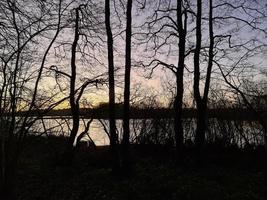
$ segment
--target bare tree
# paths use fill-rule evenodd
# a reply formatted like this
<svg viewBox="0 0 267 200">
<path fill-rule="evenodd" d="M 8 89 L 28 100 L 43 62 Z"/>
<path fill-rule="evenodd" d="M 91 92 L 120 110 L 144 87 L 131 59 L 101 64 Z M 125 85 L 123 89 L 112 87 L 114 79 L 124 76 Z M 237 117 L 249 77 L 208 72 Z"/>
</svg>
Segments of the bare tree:
<svg viewBox="0 0 267 200">
<path fill-rule="evenodd" d="M 70 104 L 72 116 L 72 122 L 73 122 L 71 131 L 67 146 L 67 156 L 71 155 L 74 141 L 79 129 L 79 118 L 80 120 L 79 113 L 79 96 L 76 101 L 75 97 L 76 77 L 76 49 L 78 44 L 79 36 L 79 24 L 80 18 L 79 13 L 81 8 L 79 7 L 75 9 L 75 24 L 74 39 L 72 44 L 71 53 L 71 66 L 70 85 Z"/>
<path fill-rule="evenodd" d="M 77 75 L 80 70 L 80 66 L 84 62 L 88 63 L 87 60 L 88 57 L 98 62 L 97 58 L 87 52 L 88 48 L 93 48 L 99 42 L 97 41 L 92 42 L 92 38 L 95 37 L 99 39 L 101 35 L 101 32 L 97 32 L 95 28 L 90 26 L 96 25 L 101 26 L 95 14 L 89 9 L 96 9 L 94 4 L 91 4 L 91 1 L 89 1 L 85 4 L 80 4 L 70 11 L 74 13 L 74 38 L 71 44 L 70 67 L 70 74 L 66 71 L 58 69 L 58 67 L 54 65 L 50 66 L 50 70 L 56 74 L 56 78 L 58 84 L 66 84 L 69 89 L 68 95 L 69 97 L 69 103 L 71 111 L 72 122 L 72 126 L 66 147 L 64 155 L 66 157 L 66 161 L 68 162 L 72 161 L 75 140 L 79 130 L 80 124 L 80 101 L 86 90 L 89 86 L 94 85 L 97 87 L 100 83 L 101 84 L 107 83 L 105 78 L 106 73 L 99 74 L 91 78 L 81 78 Z M 61 76 L 68 80 L 61 83 L 57 80 Z M 68 43 L 61 42 L 59 46 L 63 45 L 68 45 Z M 93 36 L 91 32 L 94 32 Z M 85 129 L 86 131 L 87 127 L 86 125 Z"/>
<path fill-rule="evenodd" d="M 214 68 L 214 62 L 217 66 L 221 65 L 221 69 L 228 71 L 225 75 L 227 76 L 236 71 L 244 76 L 248 75 L 248 71 L 252 72 L 250 62 L 252 57 L 257 57 L 264 48 L 264 35 L 266 35 L 266 30 L 262 22 L 266 16 L 259 3 L 247 1 L 240 2 L 230 1 L 219 2 L 215 1 L 210 1 L 207 5 L 202 0 L 197 1 L 196 14 L 196 38 L 194 54 L 194 97 L 197 108 L 197 126 L 195 142 L 198 147 L 204 146 L 205 140 L 205 130 L 207 127 L 207 116 L 208 98 L 209 90 L 212 79 L 212 75 L 216 76 L 216 80 L 219 80 L 215 73 L 218 68 Z M 208 66 L 204 68 L 205 76 L 201 75 L 203 69 L 200 68 L 206 64 Z M 250 35 L 243 34 L 243 31 L 251 31 Z M 219 13 L 222 9 L 227 10 L 227 12 Z M 203 85 L 203 92 L 199 91 Z M 221 27 L 226 27 L 222 31 Z M 202 82 L 203 78 L 206 82 Z M 221 71 L 219 67 L 219 73 Z"/>
<path fill-rule="evenodd" d="M 152 67 L 151 76 L 155 68 L 161 66 L 171 71 L 174 75 L 176 80 L 175 83 L 175 94 L 173 103 L 174 117 L 174 125 L 177 156 L 180 156 L 183 148 L 184 138 L 182 119 L 183 98 L 184 92 L 184 70 L 186 65 L 185 62 L 186 57 L 190 55 L 191 49 L 186 46 L 187 37 L 188 31 L 188 11 L 189 13 L 188 1 L 177 0 L 175 6 L 173 1 L 169 1 L 163 2 L 159 1 L 156 9 L 153 14 L 152 19 L 145 23 L 148 27 L 148 32 L 145 37 L 145 42 L 147 43 L 152 42 L 153 50 L 155 52 L 151 57 L 151 62 L 147 64 L 142 63 L 143 66 L 148 67 Z M 161 48 L 167 57 L 174 51 L 176 51 L 179 53 L 174 56 L 178 59 L 177 65 L 172 64 L 167 62 L 162 59 L 155 58 L 157 53 L 161 56 Z M 175 48 L 172 51 L 172 46 Z"/>
<path fill-rule="evenodd" d="M 59 1 L 58 4 L 53 4 L 52 9 L 48 9 L 48 5 L 38 1 L 32 4 L 36 8 L 35 12 L 30 12 L 25 8 L 23 1 L 11 1 L 7 0 L 6 2 L 1 2 L 0 6 L 1 10 L 1 18 L 7 19 L 1 22 L 1 27 L 4 30 L 0 36 L 5 47 L 1 51 L 1 62 L 3 81 L 1 84 L 1 100 L 0 107 L 1 139 L 1 195 L 5 198 L 15 198 L 14 191 L 18 160 L 23 147 L 25 137 L 36 120 L 31 118 L 30 113 L 33 109 L 38 109 L 42 102 L 36 103 L 37 99 L 42 101 L 37 92 L 47 56 L 50 49 L 58 35 L 61 28 L 61 18 L 62 12 L 61 7 L 62 1 Z M 51 30 L 54 35 L 42 55 L 40 67 L 34 70 L 26 67 L 34 63 L 33 56 L 27 58 L 36 48 L 37 41 L 45 35 L 51 33 Z M 25 111 L 25 116 L 19 118 L 16 114 L 21 111 Z M 48 20 L 48 16 L 53 14 L 57 17 Z M 49 99 L 46 98 L 43 102 Z"/>
<path fill-rule="evenodd" d="M 110 145 L 111 151 L 113 158 L 113 170 L 119 169 L 118 168 L 118 164 L 119 160 L 118 155 L 118 136 L 116 132 L 116 128 L 115 109 L 115 83 L 114 76 L 115 70 L 114 65 L 113 44 L 113 36 L 110 23 L 110 0 L 105 0 L 105 21 L 107 37 L 108 57 L 108 69 L 109 79 L 108 77 L 109 83 L 109 123 Z"/>
<path fill-rule="evenodd" d="M 237 86 L 232 83 L 227 78 L 227 77 L 223 71 L 219 63 L 217 61 L 216 63 L 220 70 L 223 77 L 223 78 L 227 84 L 228 85 L 233 89 L 239 94 L 240 94 L 246 106 L 251 110 L 252 110 L 256 118 L 259 122 L 262 125 L 263 129 L 264 145 L 267 146 L 267 124 L 265 118 L 264 120 L 264 116 L 261 116 L 261 115 L 249 100 L 248 97 L 246 97 L 245 93 Z"/>
<path fill-rule="evenodd" d="M 124 98 L 123 129 L 123 138 L 122 142 L 123 150 L 122 154 L 123 156 L 123 167 L 127 169 L 129 166 L 130 159 L 129 156 L 129 146 L 130 130 L 129 126 L 130 112 L 130 88 L 131 68 L 131 47 L 132 27 L 132 0 L 128 0 L 127 2 L 126 19 L 126 39 L 125 60 L 125 65 L 124 86 Z"/>
<path fill-rule="evenodd" d="M 187 12 L 184 8 L 183 2 L 182 0 L 178 0 L 177 3 L 177 28 L 179 36 L 179 56 L 178 66 L 175 76 L 176 74 L 176 95 L 174 103 L 174 109 L 175 113 L 174 120 L 174 127 L 175 133 L 176 147 L 179 155 L 181 152 L 181 150 L 183 146 L 184 138 L 182 122 L 182 116 L 183 94 L 184 90 L 183 81 L 184 72 L 185 60 L 185 51 L 187 28 Z M 183 18 L 184 16 L 184 20 L 183 22 Z"/>
<path fill-rule="evenodd" d="M 199 84 L 200 80 L 200 54 L 201 48 L 202 32 L 201 28 L 202 20 L 202 2 L 203 1 L 199 0 L 197 1 L 196 32 L 196 48 L 194 54 L 194 97 L 196 102 L 197 108 L 197 123 L 196 136 L 195 140 L 196 144 L 199 148 L 203 146 L 205 141 L 205 133 L 207 117 L 207 105 L 211 74 L 213 62 L 213 54 L 214 56 L 213 49 L 214 44 L 213 27 L 213 7 L 212 0 L 209 1 L 209 41 L 210 39 L 209 46 L 208 63 L 206 75 L 206 79 L 204 88 L 204 92 L 203 97 L 201 97 L 200 92 Z"/>
</svg>

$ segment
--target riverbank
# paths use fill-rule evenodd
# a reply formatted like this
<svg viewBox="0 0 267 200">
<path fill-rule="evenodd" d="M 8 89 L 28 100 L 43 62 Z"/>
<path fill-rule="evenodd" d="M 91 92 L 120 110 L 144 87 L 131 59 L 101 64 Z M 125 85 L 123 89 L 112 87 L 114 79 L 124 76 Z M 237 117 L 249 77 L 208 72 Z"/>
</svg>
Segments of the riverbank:
<svg viewBox="0 0 267 200">
<path fill-rule="evenodd" d="M 65 138 L 54 137 L 47 139 L 40 137 L 30 137 L 27 141 L 19 166 L 17 192 L 19 199 L 28 200 L 57 200 L 61 199 L 67 200 L 80 199 L 113 200 L 138 199 L 142 200 L 181 199 L 185 200 L 202 199 L 246 199 L 250 200 L 257 199 L 266 199 L 267 195 L 266 185 L 267 185 L 267 155 L 259 149 L 253 150 L 252 149 L 242 150 L 234 148 L 230 149 L 220 149 L 215 146 L 210 146 L 206 149 L 205 160 L 201 168 L 195 166 L 194 151 L 187 149 L 185 155 L 185 162 L 182 166 L 178 167 L 171 161 L 173 157 L 172 149 L 164 147 L 154 146 L 132 146 L 133 162 L 133 169 L 131 175 L 126 178 L 118 178 L 111 173 L 111 161 L 107 147 L 99 147 L 96 149 L 81 149 L 76 152 L 73 164 L 70 166 L 61 166 L 60 156 L 65 144 Z"/>
</svg>

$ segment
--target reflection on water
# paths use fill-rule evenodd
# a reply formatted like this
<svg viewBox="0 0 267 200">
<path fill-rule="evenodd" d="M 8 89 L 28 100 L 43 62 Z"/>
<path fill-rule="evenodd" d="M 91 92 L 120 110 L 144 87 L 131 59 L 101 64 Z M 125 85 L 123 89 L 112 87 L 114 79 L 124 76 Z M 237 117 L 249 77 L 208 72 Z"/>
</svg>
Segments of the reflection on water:
<svg viewBox="0 0 267 200">
<path fill-rule="evenodd" d="M 32 132 L 35 134 L 47 135 L 68 136 L 70 135 L 70 133 L 72 126 L 72 120 L 68 119 L 60 118 L 57 118 L 53 119 L 45 119 L 41 121 L 41 120 L 38 121 L 33 128 Z M 91 124 L 90 123 L 90 128 L 88 132 L 88 134 L 97 146 L 105 145 L 109 145 L 109 138 L 105 131 L 103 126 L 106 126 L 108 129 L 108 121 L 106 120 L 101 120 L 101 122 L 98 120 L 93 120 Z M 80 124 L 78 134 L 77 136 L 82 132 L 84 131 L 86 125 L 90 119 L 83 119 L 85 120 L 80 120 Z M 88 136 L 84 136 L 83 140 L 88 140 Z"/>
<path fill-rule="evenodd" d="M 247 121 L 238 121 L 220 120 L 213 118 L 208 120 L 208 129 L 206 133 L 206 137 L 208 141 L 219 141 L 228 144 L 238 144 L 240 147 L 247 143 L 260 144 L 264 143 L 263 131 L 261 127 L 257 122 Z M 173 120 L 169 119 L 132 119 L 130 122 L 131 137 L 130 138 L 132 142 L 140 143 L 159 144 L 174 144 L 174 139 Z M 47 119 L 39 120 L 35 125 L 31 131 L 35 134 L 48 135 L 69 136 L 72 125 L 72 119 L 62 118 Z M 109 138 L 106 132 L 109 130 L 108 125 L 108 120 L 101 119 L 101 120 L 96 119 L 92 121 L 88 134 L 97 146 L 104 145 L 109 145 Z M 184 129 L 185 141 L 193 141 L 196 124 L 195 119 L 185 119 L 183 123 Z M 79 131 L 77 136 L 82 132 L 83 132 L 87 123 L 91 119 L 81 119 Z M 117 130 L 120 140 L 122 135 L 122 120 L 116 120 Z M 89 140 L 88 135 L 82 140 Z"/>
</svg>

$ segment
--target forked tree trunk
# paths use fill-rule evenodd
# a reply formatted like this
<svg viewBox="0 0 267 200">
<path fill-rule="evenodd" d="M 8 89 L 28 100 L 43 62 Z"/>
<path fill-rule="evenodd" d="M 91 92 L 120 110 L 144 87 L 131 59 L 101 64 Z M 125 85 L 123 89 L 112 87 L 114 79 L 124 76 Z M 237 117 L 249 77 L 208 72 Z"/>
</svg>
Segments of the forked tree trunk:
<svg viewBox="0 0 267 200">
<path fill-rule="evenodd" d="M 211 74 L 213 62 L 214 53 L 213 52 L 214 45 L 213 26 L 213 0 L 209 0 L 209 38 L 210 42 L 209 46 L 208 63 L 203 97 L 201 97 L 199 89 L 200 75 L 200 54 L 201 46 L 202 32 L 201 28 L 202 14 L 202 0 L 197 0 L 197 9 L 196 32 L 196 47 L 194 55 L 194 97 L 196 102 L 197 108 L 197 126 L 195 138 L 195 142 L 198 149 L 200 149 L 204 146 L 205 142 L 205 133 L 207 125 L 207 109 L 208 97 L 210 85 Z"/>
</svg>

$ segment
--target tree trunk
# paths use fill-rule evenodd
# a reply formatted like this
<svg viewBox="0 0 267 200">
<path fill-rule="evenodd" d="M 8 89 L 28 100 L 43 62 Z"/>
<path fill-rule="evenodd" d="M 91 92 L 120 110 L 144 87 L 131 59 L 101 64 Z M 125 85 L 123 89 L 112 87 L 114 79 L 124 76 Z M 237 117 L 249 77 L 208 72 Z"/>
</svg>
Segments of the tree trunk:
<svg viewBox="0 0 267 200">
<path fill-rule="evenodd" d="M 196 102 L 197 112 L 197 125 L 195 139 L 195 143 L 199 153 L 204 144 L 205 138 L 205 118 L 204 114 L 205 114 L 203 102 L 200 93 L 199 89 L 200 75 L 200 60 L 201 40 L 202 36 L 201 29 L 202 8 L 202 2 L 201 0 L 197 0 L 197 9 L 196 30 L 196 46 L 194 54 L 194 98 Z"/>
<path fill-rule="evenodd" d="M 197 125 L 195 142 L 198 149 L 202 148 L 204 146 L 205 142 L 205 136 L 206 126 L 208 96 L 209 92 L 211 75 L 214 54 L 213 51 L 214 44 L 213 27 L 213 13 L 212 0 L 209 1 L 209 36 L 210 42 L 209 46 L 208 63 L 206 77 L 204 91 L 203 98 L 201 98 L 199 89 L 200 75 L 199 63 L 200 61 L 199 56 L 200 58 L 201 40 L 201 28 L 202 6 L 202 2 L 203 1 L 199 0 L 197 2 L 197 8 L 196 33 L 196 48 L 194 56 L 194 96 L 196 101 L 197 107 Z"/>
<path fill-rule="evenodd" d="M 74 40 L 72 45 L 71 60 L 71 69 L 70 88 L 70 102 L 73 125 L 72 128 L 68 142 L 66 151 L 64 156 L 66 156 L 67 161 L 71 161 L 72 159 L 73 150 L 73 146 L 79 127 L 79 104 L 75 99 L 75 94 L 76 74 L 76 48 L 78 44 L 79 36 L 79 8 L 75 8 L 75 31 Z"/>
<path fill-rule="evenodd" d="M 113 37 L 111 29 L 110 20 L 110 0 L 105 0 L 105 22 L 107 37 L 108 57 L 108 66 L 109 86 L 109 118 L 110 146 L 110 150 L 113 158 L 113 162 L 112 167 L 114 173 L 119 167 L 118 142 L 118 136 L 116 132 L 115 110 L 115 89 L 114 70 L 115 72 L 114 65 L 113 44 Z"/>
<path fill-rule="evenodd" d="M 179 49 L 179 53 L 178 68 L 176 74 L 176 95 L 174 103 L 174 114 L 175 112 L 174 121 L 174 128 L 175 132 L 176 148 L 177 156 L 175 157 L 181 157 L 181 155 L 183 147 L 184 135 L 183 133 L 182 118 L 183 94 L 184 90 L 183 81 L 184 67 L 185 53 L 185 49 L 187 26 L 187 16 L 185 11 L 184 14 L 184 23 L 183 20 L 183 14 L 182 10 L 183 4 L 182 6 L 183 1 L 181 0 L 177 0 L 177 20 L 179 37 L 179 41 L 178 45 Z"/>
<path fill-rule="evenodd" d="M 130 131 L 129 126 L 130 110 L 130 106 L 129 102 L 130 98 L 130 83 L 131 63 L 131 34 L 132 12 L 132 0 L 128 0 L 127 3 L 127 11 L 126 16 L 127 14 L 126 25 L 126 41 L 125 62 L 125 77 L 124 82 L 125 80 L 124 87 L 124 104 L 123 125 L 123 130 L 122 151 L 122 162 L 123 166 L 127 171 L 130 166 L 130 156 L 129 147 Z"/>
<path fill-rule="evenodd" d="M 202 104 L 198 106 L 197 113 L 197 121 L 196 136 L 195 141 L 197 149 L 201 149 L 204 146 L 205 142 L 205 136 L 206 126 L 207 108 L 206 110 L 205 105 Z"/>
<path fill-rule="evenodd" d="M 175 115 L 174 116 L 174 124 L 175 138 L 176 146 L 177 158 L 181 155 L 183 147 L 183 143 L 184 137 L 183 133 L 182 118 L 182 104 L 180 102 L 182 98 L 181 95 L 177 95 L 175 99 L 174 106 Z M 179 88 L 177 83 L 177 92 L 178 94 L 178 90 L 182 90 L 181 85 Z M 178 99 L 179 97 L 179 101 Z"/>
</svg>

